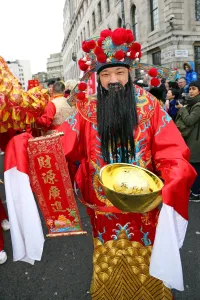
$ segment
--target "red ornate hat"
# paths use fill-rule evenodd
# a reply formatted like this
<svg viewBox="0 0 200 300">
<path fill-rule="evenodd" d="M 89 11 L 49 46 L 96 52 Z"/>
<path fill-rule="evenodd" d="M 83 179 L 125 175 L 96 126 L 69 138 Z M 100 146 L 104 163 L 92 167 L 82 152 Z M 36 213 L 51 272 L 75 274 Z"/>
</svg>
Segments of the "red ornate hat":
<svg viewBox="0 0 200 300">
<path fill-rule="evenodd" d="M 167 78 L 175 78 L 177 71 L 171 70 L 168 68 L 160 66 L 153 66 L 148 64 L 144 64 L 140 62 L 140 58 L 142 57 L 141 46 L 135 39 L 133 32 L 130 29 L 118 28 L 113 31 L 108 29 L 101 31 L 100 36 L 92 39 L 86 40 L 82 42 L 82 49 L 85 53 L 84 57 L 79 60 L 78 63 L 80 70 L 85 72 L 78 85 L 73 89 L 70 96 L 67 101 L 71 106 L 76 104 L 77 101 L 87 101 L 86 91 L 87 87 L 87 83 L 89 79 L 94 72 L 100 73 L 104 69 L 110 67 L 120 66 L 124 66 L 128 68 L 143 69 L 145 73 L 152 77 L 150 84 L 153 86 L 157 86 L 160 84 L 160 80 L 158 78 L 166 77 Z"/>
<path fill-rule="evenodd" d="M 137 62 L 138 62 L 142 55 L 141 50 L 141 45 L 137 42 L 134 41 L 134 36 L 131 30 L 122 28 L 118 28 L 113 31 L 107 29 L 102 31 L 100 34 L 100 37 L 88 40 L 82 42 L 82 50 L 86 53 L 85 57 L 78 61 L 79 68 L 83 71 L 88 71 L 89 68 L 98 73 L 103 69 L 110 66 L 114 66 L 121 65 L 125 66 L 129 68 L 133 66 Z"/>
</svg>

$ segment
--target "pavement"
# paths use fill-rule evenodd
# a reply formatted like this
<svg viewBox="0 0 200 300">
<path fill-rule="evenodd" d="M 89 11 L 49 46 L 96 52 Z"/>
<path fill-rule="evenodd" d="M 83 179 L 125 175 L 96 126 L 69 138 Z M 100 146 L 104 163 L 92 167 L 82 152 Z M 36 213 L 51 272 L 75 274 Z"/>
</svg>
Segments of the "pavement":
<svg viewBox="0 0 200 300">
<path fill-rule="evenodd" d="M 92 255 L 93 249 L 90 223 L 84 207 L 79 203 L 79 210 L 84 230 L 88 231 L 88 235 L 83 236 L 46 238 L 42 259 L 40 262 L 36 262 L 34 266 L 21 262 L 13 262 L 12 257 L 12 249 L 10 237 L 10 232 L 5 232 L 5 249 L 8 255 L 8 260 L 5 264 L 0 266 L 0 300 L 87 300 L 91 299 L 89 292 L 90 283 L 92 275 Z M 189 208 L 190 221 L 184 246 L 181 251 L 185 285 L 185 292 L 174 292 L 175 300 L 200 300 L 200 258 L 199 254 L 200 244 L 200 203 L 190 203 Z M 2 178 L 3 173 L 3 157 L 0 156 L 0 178 Z M 0 195 L 4 201 L 5 197 L 3 186 L 0 186 Z M 44 233 L 47 233 L 43 218 L 41 217 Z"/>
</svg>

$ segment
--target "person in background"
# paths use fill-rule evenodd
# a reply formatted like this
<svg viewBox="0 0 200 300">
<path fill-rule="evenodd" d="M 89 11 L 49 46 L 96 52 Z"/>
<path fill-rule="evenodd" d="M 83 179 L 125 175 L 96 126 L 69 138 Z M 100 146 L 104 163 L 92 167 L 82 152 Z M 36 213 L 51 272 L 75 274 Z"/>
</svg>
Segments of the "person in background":
<svg viewBox="0 0 200 300">
<path fill-rule="evenodd" d="M 163 89 L 160 87 L 154 87 L 150 89 L 149 92 L 150 93 L 157 98 L 162 108 L 165 109 L 165 99 L 163 97 Z"/>
<path fill-rule="evenodd" d="M 168 92 L 166 85 L 166 78 L 162 78 L 161 81 L 160 87 L 162 90 L 162 99 L 165 99 L 166 101 L 167 90 Z"/>
<path fill-rule="evenodd" d="M 4 250 L 4 241 L 2 229 L 5 231 L 9 230 L 10 228 L 10 227 L 7 215 L 1 199 L 0 200 L 0 232 L 0 264 L 1 264 L 5 263 L 7 259 L 7 255 L 5 251 Z M 0 182 L 1 183 L 2 183 L 1 179 Z"/>
<path fill-rule="evenodd" d="M 169 89 L 174 89 L 179 90 L 180 89 L 178 85 L 178 82 L 176 81 L 170 81 L 169 84 Z"/>
<path fill-rule="evenodd" d="M 186 78 L 184 77 L 180 77 L 178 80 L 178 85 L 180 89 L 180 94 L 184 93 L 188 93 L 189 91 L 189 86 L 187 84 Z"/>
<path fill-rule="evenodd" d="M 177 110 L 176 106 L 178 99 L 179 94 L 177 90 L 175 89 L 169 89 L 167 93 L 167 101 L 168 99 L 166 106 L 168 110 L 167 110 L 169 115 L 170 115 L 173 120 L 177 119 L 176 118 L 177 113 L 178 109 Z"/>
<path fill-rule="evenodd" d="M 66 81 L 65 84 L 65 92 L 64 97 L 67 98 L 68 98 L 70 94 L 73 89 L 77 84 L 78 83 L 77 80 L 73 79 L 70 79 Z"/>
<path fill-rule="evenodd" d="M 187 85 L 188 85 L 193 81 L 197 80 L 198 78 L 197 73 L 193 70 L 192 63 L 185 62 L 183 65 L 183 69 L 185 70 L 186 74 L 185 74 Z"/>
<path fill-rule="evenodd" d="M 178 112 L 177 117 L 175 122 L 191 152 L 190 161 L 197 173 L 197 177 L 192 187 L 190 195 L 190 201 L 200 202 L 200 81 L 192 81 L 189 86 L 189 94 L 190 98 L 187 99 L 186 106 L 184 106 L 179 102 L 176 108 L 178 108 Z"/>
<path fill-rule="evenodd" d="M 47 85 L 48 87 L 50 97 L 54 96 L 53 95 L 53 86 L 55 82 L 55 80 L 50 80 L 52 81 L 49 81 Z"/>
<path fill-rule="evenodd" d="M 37 119 L 36 123 L 38 127 L 42 128 L 44 131 L 44 135 L 54 133 L 58 127 L 72 114 L 75 109 L 74 107 L 70 107 L 66 100 L 64 96 L 65 89 L 65 85 L 62 81 L 58 81 L 54 83 L 53 88 L 53 94 L 52 99 L 48 104 L 41 116 Z"/>
</svg>

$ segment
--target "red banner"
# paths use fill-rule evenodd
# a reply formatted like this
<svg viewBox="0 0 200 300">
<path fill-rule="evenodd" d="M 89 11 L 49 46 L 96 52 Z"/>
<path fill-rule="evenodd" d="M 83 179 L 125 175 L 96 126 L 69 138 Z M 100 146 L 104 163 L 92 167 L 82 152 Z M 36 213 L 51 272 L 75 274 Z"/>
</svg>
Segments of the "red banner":
<svg viewBox="0 0 200 300">
<path fill-rule="evenodd" d="M 39 86 L 39 81 L 36 79 L 32 79 L 34 80 L 28 80 L 28 90 L 33 88 Z"/>
<path fill-rule="evenodd" d="M 28 151 L 30 167 L 30 174 L 31 184 L 36 195 L 38 202 L 46 223 L 49 233 L 47 236 L 53 237 L 55 236 L 70 235 L 87 234 L 82 229 L 80 218 L 73 191 L 68 169 L 67 163 L 64 156 L 60 139 L 60 133 L 48 136 L 31 139 L 29 141 Z"/>
<path fill-rule="evenodd" d="M 91 96 L 92 95 L 96 95 L 97 89 L 96 75 L 95 71 L 94 73 L 92 73 L 88 81 L 87 86 L 88 84 L 87 91 L 87 95 Z"/>
</svg>

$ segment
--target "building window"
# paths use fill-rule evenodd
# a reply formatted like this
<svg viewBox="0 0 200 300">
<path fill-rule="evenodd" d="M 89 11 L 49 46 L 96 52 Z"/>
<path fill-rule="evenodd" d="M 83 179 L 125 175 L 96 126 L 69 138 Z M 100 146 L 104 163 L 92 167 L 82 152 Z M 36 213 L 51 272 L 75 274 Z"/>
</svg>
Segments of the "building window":
<svg viewBox="0 0 200 300">
<path fill-rule="evenodd" d="M 88 20 L 87 25 L 88 38 L 89 36 L 90 38 L 90 25 Z"/>
<path fill-rule="evenodd" d="M 107 13 L 111 12 L 110 11 L 110 0 L 106 0 Z"/>
<path fill-rule="evenodd" d="M 195 0 L 195 5 L 196 17 L 196 21 L 200 21 L 200 0 Z"/>
<path fill-rule="evenodd" d="M 95 12 L 93 12 L 92 15 L 92 28 L 94 32 L 96 29 L 96 25 Z"/>
<path fill-rule="evenodd" d="M 135 38 L 135 40 L 138 39 L 138 28 L 137 19 L 137 15 L 136 6 L 134 5 L 132 5 L 131 10 L 131 16 L 132 30 L 134 34 Z"/>
<path fill-rule="evenodd" d="M 154 65 L 161 65 L 161 52 L 159 49 L 159 51 L 152 53 L 152 61 Z"/>
<path fill-rule="evenodd" d="M 195 46 L 194 48 L 195 56 L 195 70 L 197 71 L 199 78 L 200 76 L 200 44 L 199 46 Z"/>
<path fill-rule="evenodd" d="M 117 25 L 118 28 L 121 28 L 122 26 L 122 20 L 119 16 L 118 18 Z"/>
<path fill-rule="evenodd" d="M 86 35 L 85 26 L 83 29 L 83 37 L 85 41 L 86 39 Z"/>
<path fill-rule="evenodd" d="M 81 48 L 81 44 L 80 37 L 79 35 L 78 40 L 79 50 Z"/>
<path fill-rule="evenodd" d="M 102 21 L 102 14 L 101 1 L 98 3 L 98 23 L 101 23 Z"/>
<path fill-rule="evenodd" d="M 153 31 L 158 28 L 159 19 L 158 18 L 158 4 L 157 0 L 150 0 L 150 5 L 151 21 L 151 31 Z"/>
</svg>

